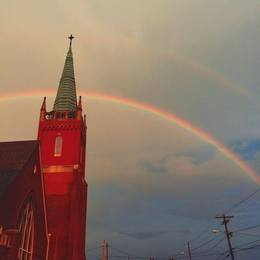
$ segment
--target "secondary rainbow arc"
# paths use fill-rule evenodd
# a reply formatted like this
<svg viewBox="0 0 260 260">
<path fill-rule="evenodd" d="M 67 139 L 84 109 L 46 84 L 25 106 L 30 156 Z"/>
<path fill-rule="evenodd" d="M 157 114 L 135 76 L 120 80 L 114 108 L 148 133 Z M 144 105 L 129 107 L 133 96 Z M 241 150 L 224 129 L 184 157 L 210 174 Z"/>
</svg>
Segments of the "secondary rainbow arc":
<svg viewBox="0 0 260 260">
<path fill-rule="evenodd" d="M 110 102 L 134 108 L 153 114 L 162 118 L 190 132 L 204 141 L 213 146 L 223 154 L 230 160 L 234 162 L 237 166 L 249 176 L 258 184 L 260 184 L 260 177 L 257 172 L 238 155 L 236 154 L 230 149 L 223 144 L 217 139 L 209 133 L 202 129 L 196 126 L 190 122 L 174 114 L 154 106 L 150 104 L 124 97 L 109 94 L 105 93 L 81 91 L 80 95 L 84 96 L 90 99 L 99 100 L 103 101 Z M 56 91 L 48 89 L 49 90 L 43 90 L 28 91 L 16 92 L 7 92 L 1 93 L 0 100 L 5 100 L 18 98 L 33 97 L 38 97 L 46 95 L 54 96 Z"/>
</svg>

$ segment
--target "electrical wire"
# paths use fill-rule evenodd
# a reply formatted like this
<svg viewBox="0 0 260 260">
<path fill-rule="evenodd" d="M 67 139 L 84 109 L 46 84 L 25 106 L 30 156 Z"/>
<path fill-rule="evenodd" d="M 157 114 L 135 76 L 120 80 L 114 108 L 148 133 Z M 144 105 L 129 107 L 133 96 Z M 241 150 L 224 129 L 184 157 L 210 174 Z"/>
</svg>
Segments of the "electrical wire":
<svg viewBox="0 0 260 260">
<path fill-rule="evenodd" d="M 252 237 L 256 237 L 260 238 L 260 234 L 255 234 L 240 232 L 236 232 L 240 235 L 243 235 Z"/>
<path fill-rule="evenodd" d="M 254 245 L 254 246 L 243 248 L 233 251 L 235 252 L 246 251 L 246 250 L 259 249 L 260 251 L 260 245 Z"/>
<path fill-rule="evenodd" d="M 214 241 L 219 237 L 215 236 L 217 237 L 214 237 L 210 239 L 205 242 L 204 242 L 198 246 L 194 248 L 192 248 L 192 250 L 193 252 L 202 247 L 212 242 L 213 241 Z"/>
<path fill-rule="evenodd" d="M 256 194 L 260 191 L 260 188 L 257 189 L 252 193 L 248 195 L 248 196 L 241 200 L 225 211 L 226 213 L 224 214 L 226 214 L 233 210 L 250 199 Z M 206 231 L 207 233 L 207 231 L 212 224 L 213 220 L 207 227 L 194 238 L 190 240 L 190 242 L 194 242 L 194 241 L 199 239 Z M 194 249 L 193 250 L 194 252 Z"/>
<path fill-rule="evenodd" d="M 258 188 L 258 189 L 254 191 L 254 192 L 250 194 L 245 198 L 233 205 L 232 207 L 225 211 L 226 214 L 233 210 L 242 204 L 247 201 L 260 191 L 260 188 Z"/>
<path fill-rule="evenodd" d="M 214 221 L 212 220 L 206 227 L 206 228 L 201 231 L 198 235 L 190 240 L 188 241 L 193 242 L 194 240 L 198 240 L 203 234 L 207 232 L 212 225 Z"/>
<path fill-rule="evenodd" d="M 233 231 L 233 233 L 238 233 L 236 232 L 244 231 L 256 228 L 260 227 L 260 224 L 256 224 L 258 225 L 250 226 L 245 228 L 241 228 L 241 229 Z"/>
<path fill-rule="evenodd" d="M 227 238 L 224 237 L 219 240 L 219 241 L 209 248 L 208 248 L 206 252 L 200 252 L 201 254 L 205 253 L 203 254 L 207 253 L 218 246 L 220 244 Z"/>
<path fill-rule="evenodd" d="M 209 253 L 207 254 L 193 255 L 192 254 L 192 258 L 196 258 L 201 257 L 199 258 L 210 256 L 221 256 L 224 254 L 222 253 Z M 186 256 L 182 256 L 174 258 L 175 259 L 185 259 L 188 257 Z"/>
<path fill-rule="evenodd" d="M 242 244 L 241 244 L 236 247 L 235 248 L 235 249 L 239 249 L 244 246 L 245 246 L 258 242 L 260 242 L 260 239 L 258 239 L 256 240 Z M 259 244 L 259 246 L 260 246 L 260 245 Z"/>
</svg>

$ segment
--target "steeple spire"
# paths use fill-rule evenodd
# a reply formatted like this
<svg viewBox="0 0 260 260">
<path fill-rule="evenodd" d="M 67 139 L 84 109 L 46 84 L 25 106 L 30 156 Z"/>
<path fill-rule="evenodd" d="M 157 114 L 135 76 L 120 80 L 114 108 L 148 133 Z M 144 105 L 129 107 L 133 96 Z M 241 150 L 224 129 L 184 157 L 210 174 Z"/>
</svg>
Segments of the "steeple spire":
<svg viewBox="0 0 260 260">
<path fill-rule="evenodd" d="M 62 74 L 59 84 L 59 86 L 54 105 L 53 110 L 57 112 L 58 111 L 76 111 L 77 107 L 77 98 L 76 93 L 75 78 L 74 73 L 73 58 L 71 44 L 72 46 L 72 41 L 74 37 L 71 35 L 68 37 L 70 41 L 69 50 L 68 50 Z"/>
</svg>

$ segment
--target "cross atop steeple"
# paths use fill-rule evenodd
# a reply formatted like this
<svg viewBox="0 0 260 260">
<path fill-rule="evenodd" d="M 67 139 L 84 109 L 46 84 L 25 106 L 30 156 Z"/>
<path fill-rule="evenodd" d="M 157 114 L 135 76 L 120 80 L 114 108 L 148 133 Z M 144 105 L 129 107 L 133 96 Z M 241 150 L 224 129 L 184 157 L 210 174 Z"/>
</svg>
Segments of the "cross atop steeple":
<svg viewBox="0 0 260 260">
<path fill-rule="evenodd" d="M 70 48 L 72 44 L 72 41 L 75 37 L 71 34 L 68 38 L 70 41 Z"/>
</svg>

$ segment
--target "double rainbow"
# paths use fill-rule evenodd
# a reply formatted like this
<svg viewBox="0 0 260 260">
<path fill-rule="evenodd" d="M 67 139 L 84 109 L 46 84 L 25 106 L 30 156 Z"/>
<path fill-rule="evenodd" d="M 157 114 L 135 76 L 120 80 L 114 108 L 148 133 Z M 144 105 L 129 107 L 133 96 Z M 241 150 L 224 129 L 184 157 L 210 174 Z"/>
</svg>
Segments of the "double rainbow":
<svg viewBox="0 0 260 260">
<path fill-rule="evenodd" d="M 257 172 L 240 157 L 214 137 L 207 132 L 184 119 L 176 115 L 149 104 L 135 100 L 119 96 L 111 95 L 106 93 L 92 92 L 83 91 L 79 93 L 85 97 L 89 99 L 98 100 L 108 102 L 110 102 L 144 111 L 157 116 L 186 130 L 190 132 L 204 141 L 214 147 L 218 150 L 230 160 L 236 164 L 239 168 L 249 176 L 258 184 L 260 184 L 260 177 Z M 38 97 L 46 95 L 46 94 L 51 96 L 55 95 L 55 90 L 47 90 L 30 91 L 16 92 L 9 92 L 1 93 L 0 100 L 4 100 L 20 98 L 33 97 Z"/>
</svg>

